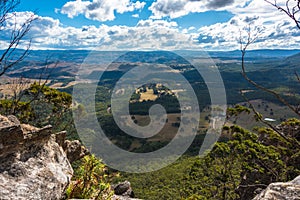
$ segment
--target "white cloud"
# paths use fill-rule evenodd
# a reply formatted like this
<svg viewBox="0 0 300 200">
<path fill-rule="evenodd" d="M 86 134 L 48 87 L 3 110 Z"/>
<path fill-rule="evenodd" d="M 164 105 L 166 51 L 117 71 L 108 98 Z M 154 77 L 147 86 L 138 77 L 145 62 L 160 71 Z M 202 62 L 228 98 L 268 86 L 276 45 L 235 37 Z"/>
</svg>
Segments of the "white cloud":
<svg viewBox="0 0 300 200">
<path fill-rule="evenodd" d="M 250 46 L 250 48 L 258 49 L 265 48 L 300 48 L 299 44 L 300 38 L 300 31 L 295 26 L 292 20 L 288 18 L 285 14 L 279 11 L 265 2 L 260 0 L 253 0 L 244 8 L 237 7 L 231 10 L 235 15 L 230 21 L 223 23 L 218 23 L 213 25 L 202 27 L 198 30 L 199 34 L 199 40 L 202 46 L 207 48 L 224 50 L 229 48 L 234 49 L 239 48 L 238 43 L 241 30 L 244 40 L 247 36 L 247 29 L 250 24 L 251 30 L 252 38 L 258 29 L 262 29 L 261 30 L 255 43 Z M 283 3 L 283 0 L 278 0 L 277 3 Z"/>
<path fill-rule="evenodd" d="M 176 22 L 169 22 L 162 20 L 141 20 L 135 27 L 117 26 L 107 27 L 110 31 L 110 35 L 109 40 L 102 44 L 101 48 L 106 49 L 118 50 L 123 48 L 124 49 L 155 50 L 169 50 L 191 48 L 199 48 L 199 45 L 194 42 L 192 37 L 188 34 L 185 34 L 179 31 L 178 26 Z"/>
<path fill-rule="evenodd" d="M 120 50 L 149 49 L 153 50 L 158 49 L 163 50 L 172 49 L 195 48 L 199 47 L 199 45 L 193 41 L 193 37 L 189 34 L 180 31 L 176 22 L 169 22 L 162 20 L 140 20 L 137 25 L 133 27 L 123 26 L 108 26 L 103 24 L 98 27 L 94 26 L 84 26 L 80 28 L 71 27 L 67 27 L 61 24 L 59 20 L 48 17 L 44 17 L 38 16 L 38 20 L 33 23 L 26 40 L 32 39 L 32 49 L 91 49 L 95 47 L 99 47 L 103 50 Z M 0 31 L 0 43 L 6 43 L 9 39 L 11 26 L 7 26 L 5 31 Z M 26 12 L 28 13 L 21 12 L 17 15 L 24 18 L 34 13 Z"/>
<path fill-rule="evenodd" d="M 139 18 L 139 14 L 133 14 L 132 17 L 137 18 Z"/>
<path fill-rule="evenodd" d="M 197 49 L 201 47 L 207 50 L 230 50 L 239 48 L 238 42 L 240 30 L 242 30 L 243 36 L 247 36 L 243 28 L 251 24 L 252 29 L 259 27 L 264 30 L 260 34 L 256 42 L 249 47 L 255 48 L 300 48 L 300 32 L 295 26 L 294 22 L 288 18 L 285 14 L 280 12 L 268 4 L 259 0 L 254 0 L 243 8 L 239 7 L 232 8 L 232 13 L 236 14 L 228 22 L 215 24 L 208 26 L 204 26 L 197 30 L 193 27 L 183 29 L 180 25 L 173 21 L 148 19 L 139 21 L 136 26 L 131 27 L 118 25 L 112 26 L 103 25 L 97 26 L 85 26 L 78 28 L 63 25 L 58 19 L 54 19 L 50 17 L 39 17 L 38 21 L 34 22 L 30 32 L 25 39 L 32 39 L 32 48 L 37 49 L 90 49 L 100 46 L 103 50 L 134 49 Z M 16 21 L 20 24 L 34 13 L 28 12 L 16 13 L 16 18 L 11 18 L 6 25 L 0 32 L 0 43 L 5 45 L 9 41 L 11 32 Z M 2 44 L 1 48 L 6 48 Z"/>
<path fill-rule="evenodd" d="M 1 26 L 0 31 L 0 43 L 1 43 L 0 47 L 1 49 L 5 49 L 9 47 L 11 39 L 13 39 L 10 37 L 14 34 L 16 34 L 19 29 L 21 32 L 25 30 L 26 26 L 22 26 L 32 19 L 36 18 L 38 16 L 31 12 L 15 12 L 13 13 L 8 13 L 8 15 L 6 19 L 4 24 Z M 24 40 L 20 41 L 17 47 L 20 48 L 25 48 L 28 46 L 29 42 L 28 37 L 24 36 Z"/>
<path fill-rule="evenodd" d="M 218 23 L 208 26 L 201 27 L 198 31 L 198 35 L 194 37 L 199 40 L 199 45 L 207 49 L 223 50 L 236 49 L 240 48 L 238 42 L 241 30 L 243 38 L 247 37 L 247 32 L 243 29 L 251 24 L 252 34 L 254 34 L 256 29 L 262 29 L 255 44 L 251 44 L 251 48 L 300 48 L 299 43 L 300 39 L 299 35 L 300 31 L 295 27 L 295 23 L 285 14 L 264 1 L 260 0 L 156 0 L 149 8 L 152 12 L 151 18 L 156 19 L 160 19 L 164 17 L 168 17 L 172 19 L 187 15 L 190 13 L 194 13 L 205 12 L 210 10 L 225 11 L 231 12 L 234 16 L 228 22 L 222 23 Z M 182 32 L 189 35 L 194 36 L 194 30 L 183 29 Z M 277 0 L 277 5 L 285 6 L 285 0 Z"/>
<path fill-rule="evenodd" d="M 160 19 L 164 17 L 176 18 L 187 15 L 190 13 L 196 13 L 205 12 L 211 10 L 230 10 L 233 8 L 241 8 L 245 6 L 249 1 L 250 0 L 195 0 L 158 0 L 154 2 L 153 2 L 151 6 L 149 8 L 152 12 L 152 18 L 156 19 Z"/>
<path fill-rule="evenodd" d="M 100 21 L 110 21 L 115 19 L 115 12 L 121 14 L 127 12 L 131 12 L 135 10 L 138 10 L 143 9 L 144 5 L 145 7 L 145 2 L 135 1 L 137 2 L 132 2 L 129 0 L 93 0 L 92 2 L 88 1 L 77 0 L 75 1 L 70 1 L 65 4 L 59 11 L 63 14 L 67 14 L 68 17 L 72 18 L 77 16 L 80 14 L 84 14 L 85 17 L 89 19 Z"/>
</svg>

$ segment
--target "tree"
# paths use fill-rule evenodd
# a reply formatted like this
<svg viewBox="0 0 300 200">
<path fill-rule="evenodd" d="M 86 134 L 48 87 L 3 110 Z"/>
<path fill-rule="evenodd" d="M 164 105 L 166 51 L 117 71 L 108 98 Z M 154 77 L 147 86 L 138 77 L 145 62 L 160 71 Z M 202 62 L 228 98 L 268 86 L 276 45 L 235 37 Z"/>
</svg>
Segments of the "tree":
<svg viewBox="0 0 300 200">
<path fill-rule="evenodd" d="M 227 133 L 229 141 L 223 142 L 218 142 L 210 153 L 205 157 L 194 164 L 188 177 L 187 182 L 187 188 L 185 188 L 185 193 L 191 195 L 189 199 L 252 199 L 254 195 L 254 191 L 259 188 L 265 188 L 270 182 L 287 181 L 292 179 L 299 174 L 299 146 L 299 137 L 297 137 L 296 132 L 300 123 L 298 119 L 290 119 L 275 127 L 271 124 L 263 120 L 262 115 L 256 111 L 254 107 L 247 98 L 244 93 L 240 92 L 249 103 L 252 110 L 255 114 L 257 119 L 263 122 L 267 127 L 256 128 L 256 133 L 249 132 L 242 128 L 237 126 L 225 127 L 223 131 Z M 245 79 L 256 88 L 272 95 L 298 115 L 300 116 L 298 105 L 294 105 L 287 101 L 284 96 L 256 82 L 249 78 L 246 72 L 245 55 L 250 44 L 254 43 L 259 36 L 260 30 L 257 28 L 255 33 L 250 25 L 247 29 L 247 36 L 244 40 L 240 36 L 240 41 L 242 57 L 242 74 Z M 289 17 L 295 21 L 296 25 L 299 29 L 299 16 L 297 16 L 300 11 L 300 0 L 294 1 L 287 0 L 284 8 L 275 1 L 272 3 L 266 0 L 281 11 L 285 12 Z M 244 111 L 238 104 L 235 108 L 229 108 L 228 111 L 229 116 L 233 116 Z M 299 76 L 295 73 L 299 82 L 300 82 Z"/>
<path fill-rule="evenodd" d="M 104 199 L 111 199 L 113 192 L 109 183 L 110 178 L 111 179 L 113 175 L 109 175 L 107 167 L 99 160 L 93 155 L 88 155 L 81 159 L 79 165 L 76 169 L 71 183 L 67 189 L 66 194 L 68 199 L 74 198 L 87 199 L 103 200 Z"/>
<path fill-rule="evenodd" d="M 300 0 L 286 0 L 285 4 L 281 3 L 278 3 L 277 0 L 263 0 L 266 2 L 270 4 L 276 8 L 280 11 L 283 12 L 290 18 L 294 21 L 298 29 L 300 29 Z"/>
<path fill-rule="evenodd" d="M 292 144 L 285 141 L 272 130 L 264 127 L 257 129 L 258 134 L 246 130 L 235 125 L 230 127 L 224 127 L 223 131 L 226 131 L 230 138 L 230 141 L 218 142 L 211 151 L 202 159 L 195 162 L 190 171 L 185 181 L 184 196 L 193 199 L 241 199 L 245 200 L 252 199 L 255 194 L 254 191 L 259 188 L 265 188 L 270 182 L 286 181 L 294 178 L 299 173 L 300 167 L 296 164 L 300 155 L 296 148 L 292 148 Z M 289 123 L 295 126 L 300 123 L 297 119 Z"/>
<path fill-rule="evenodd" d="M 233 123 L 236 123 L 238 118 L 238 115 L 242 113 L 245 113 L 250 114 L 250 111 L 252 111 L 248 108 L 244 106 L 238 105 L 238 104 L 236 105 L 232 108 L 228 108 L 227 111 L 227 120 L 231 118 L 232 117 L 236 117 L 233 119 Z"/>
<path fill-rule="evenodd" d="M 294 105 L 288 102 L 282 95 L 277 92 L 262 85 L 249 78 L 246 72 L 245 56 L 246 56 L 247 49 L 251 44 L 255 42 L 258 37 L 261 30 L 256 27 L 254 32 L 251 28 L 250 24 L 247 30 L 247 38 L 245 39 L 242 38 L 242 33 L 240 33 L 240 48 L 242 56 L 241 57 L 241 62 L 242 76 L 252 85 L 258 89 L 272 95 L 283 104 L 300 117 L 300 107 L 298 102 L 296 105 Z M 250 105 L 250 107 L 255 114 L 256 120 L 260 121 L 276 132 L 281 137 L 288 142 L 292 142 L 296 147 L 300 148 L 300 143 L 292 138 L 286 136 L 285 134 L 270 123 L 264 120 L 263 119 L 261 114 L 257 112 L 253 105 L 248 99 L 243 92 L 239 92 Z M 276 7 L 281 11 L 285 11 L 288 15 L 290 17 L 294 20 L 298 28 L 299 22 L 296 17 L 299 11 L 300 12 L 299 8 L 300 0 L 297 0 L 298 4 L 290 9 L 290 0 L 286 0 L 286 9 L 282 8 L 277 4 L 276 0 L 272 4 L 269 0 L 264 0 L 267 2 Z M 296 71 L 295 73 L 300 84 L 300 79 Z"/>
<path fill-rule="evenodd" d="M 244 199 L 253 193 L 255 188 L 261 187 L 275 181 L 287 181 L 299 174 L 299 150 L 300 148 L 299 137 L 295 137 L 294 130 L 297 130 L 298 119 L 289 119 L 278 126 L 274 126 L 263 119 L 262 115 L 256 111 L 255 107 L 250 102 L 243 92 L 242 95 L 250 105 L 250 107 L 255 114 L 256 119 L 264 123 L 268 128 L 264 127 L 256 129 L 257 135 L 255 140 L 249 141 L 240 141 L 248 146 L 246 152 L 242 148 L 238 148 L 239 155 L 242 155 L 243 160 L 238 161 L 244 166 L 240 169 L 241 180 L 238 187 L 235 189 L 241 199 Z M 241 51 L 242 55 L 241 60 L 242 76 L 251 84 L 258 89 L 272 95 L 296 114 L 300 117 L 299 102 L 292 103 L 286 100 L 285 96 L 260 84 L 249 78 L 246 72 L 245 56 L 247 49 L 259 36 L 259 30 L 254 33 L 249 24 L 247 31 L 247 38 L 243 40 L 241 35 L 240 38 Z M 280 11 L 286 13 L 295 23 L 300 30 L 299 24 L 300 0 L 286 0 L 285 4 L 279 3 L 275 0 L 272 1 L 264 0 L 278 9 Z M 233 139 L 225 145 L 230 146 L 234 140 L 238 139 L 235 132 L 233 135 Z M 295 74 L 297 77 L 298 83 L 300 83 L 300 78 L 295 70 Z M 224 156 L 227 160 L 231 156 L 225 156 Z M 234 145 L 230 149 L 238 147 Z M 223 154 L 224 150 L 221 151 Z"/>
<path fill-rule="evenodd" d="M 5 74 L 8 70 L 24 59 L 27 55 L 30 47 L 31 41 L 28 42 L 25 50 L 21 54 L 17 54 L 16 51 L 19 46 L 24 39 L 24 38 L 28 33 L 31 27 L 32 22 L 37 19 L 36 15 L 32 15 L 27 18 L 24 23 L 20 24 L 16 21 L 16 16 L 15 9 L 19 4 L 21 0 L 0 0 L 0 31 L 8 31 L 4 29 L 9 24 L 12 28 L 10 35 L 10 39 L 5 50 L 0 53 L 0 77 Z"/>
<path fill-rule="evenodd" d="M 57 66 L 56 62 L 50 69 L 50 64 L 46 60 L 46 64 L 41 73 L 38 81 L 32 84 L 32 82 L 21 77 L 17 79 L 12 79 L 12 83 L 8 85 L 8 89 L 11 89 L 12 93 L 11 98 L 0 100 L 0 113 L 7 115 L 15 115 L 24 123 L 29 123 L 29 122 L 38 126 L 44 125 L 45 121 L 52 122 L 56 116 L 58 120 L 60 118 L 69 110 L 71 103 L 71 96 L 47 87 L 46 86 L 52 71 Z M 0 34 L 3 30 L 7 34 L 8 30 L 11 30 L 10 37 L 4 50 L 0 52 L 0 77 L 2 76 L 23 60 L 28 54 L 31 45 L 31 41 L 25 38 L 28 34 L 33 23 L 37 18 L 36 14 L 32 14 L 21 23 L 17 21 L 18 17 L 15 11 L 21 0 L 0 0 Z M 24 48 L 24 43 L 26 48 L 22 51 L 18 50 L 19 47 Z M 52 111 L 46 114 L 45 111 Z M 35 117 L 38 115 L 43 115 L 39 117 Z M 40 105 L 44 105 L 43 109 Z M 45 114 L 41 113 L 42 110 Z"/>
</svg>

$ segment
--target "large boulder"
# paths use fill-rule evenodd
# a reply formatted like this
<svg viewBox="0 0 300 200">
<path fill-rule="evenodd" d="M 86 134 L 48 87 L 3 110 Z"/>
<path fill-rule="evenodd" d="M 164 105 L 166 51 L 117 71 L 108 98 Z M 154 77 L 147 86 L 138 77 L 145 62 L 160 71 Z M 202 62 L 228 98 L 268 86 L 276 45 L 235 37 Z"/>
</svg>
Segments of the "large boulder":
<svg viewBox="0 0 300 200">
<path fill-rule="evenodd" d="M 300 175 L 293 180 L 289 182 L 282 182 L 272 183 L 264 190 L 253 199 L 254 200 L 299 200 L 300 198 Z"/>
<path fill-rule="evenodd" d="M 71 154 L 74 151 L 67 149 L 71 142 L 65 140 L 66 133 L 64 132 L 53 134 L 51 125 L 43 128 L 38 128 L 28 125 L 21 124 L 16 117 L 12 116 L 5 117 L 0 115 L 0 199 L 61 199 L 63 196 L 73 174 L 73 170 L 68 159 L 67 153 Z M 81 157 L 85 154 L 81 152 L 72 157 L 72 161 Z M 71 145 L 77 152 L 79 147 L 74 148 L 74 145 Z"/>
<path fill-rule="evenodd" d="M 134 197 L 134 193 L 131 187 L 131 185 L 129 181 L 126 181 L 119 183 L 115 185 L 112 185 L 112 188 L 114 192 L 114 194 L 111 199 L 114 200 L 140 200 L 135 198 Z"/>
</svg>

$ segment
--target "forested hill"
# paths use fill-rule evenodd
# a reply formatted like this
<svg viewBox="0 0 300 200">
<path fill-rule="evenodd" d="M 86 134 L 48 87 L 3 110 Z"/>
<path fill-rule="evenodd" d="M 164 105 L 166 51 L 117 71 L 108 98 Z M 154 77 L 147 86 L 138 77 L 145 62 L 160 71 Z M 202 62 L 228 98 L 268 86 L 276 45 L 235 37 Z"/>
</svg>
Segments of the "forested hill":
<svg viewBox="0 0 300 200">
<path fill-rule="evenodd" d="M 44 62 L 46 58 L 50 60 L 58 60 L 62 61 L 71 62 L 81 63 L 88 55 L 92 51 L 88 50 L 30 50 L 29 55 L 25 59 L 25 61 L 29 61 Z M 263 49 L 259 50 L 251 50 L 247 51 L 247 57 L 252 59 L 254 58 L 258 60 L 266 59 L 277 59 L 286 58 L 295 54 L 300 53 L 300 49 L 293 49 L 289 50 L 275 49 L 272 50 L 268 49 Z M 212 58 L 233 58 L 240 59 L 241 55 L 240 50 L 236 50 L 232 51 L 206 51 Z M 185 51 L 174 51 L 179 52 L 188 56 L 195 56 L 199 55 L 199 51 L 188 51 L 190 50 Z M 16 55 L 20 55 L 24 50 L 17 49 L 15 52 Z M 4 50 L 0 50 L 1 55 Z"/>
</svg>

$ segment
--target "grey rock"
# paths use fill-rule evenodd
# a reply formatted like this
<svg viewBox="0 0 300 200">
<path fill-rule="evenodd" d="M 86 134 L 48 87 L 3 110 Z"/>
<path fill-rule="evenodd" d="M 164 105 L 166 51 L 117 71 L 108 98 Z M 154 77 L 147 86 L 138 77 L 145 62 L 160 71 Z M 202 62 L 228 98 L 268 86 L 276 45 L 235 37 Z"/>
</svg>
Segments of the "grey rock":
<svg viewBox="0 0 300 200">
<path fill-rule="evenodd" d="M 70 141 L 66 140 L 64 144 L 64 148 L 66 152 L 68 160 L 72 163 L 73 162 L 80 159 L 86 155 L 89 154 L 88 150 L 83 146 L 82 145 L 79 140 Z"/>
<path fill-rule="evenodd" d="M 19 121 L 15 118 L 11 116 L 8 117 L 0 116 L 0 150 L 5 147 L 3 146 L 15 145 L 17 144 L 23 140 L 23 134 L 21 126 Z"/>
<path fill-rule="evenodd" d="M 289 182 L 282 182 L 272 183 L 264 190 L 253 199 L 254 200 L 300 200 L 300 175 L 293 180 Z"/>
<path fill-rule="evenodd" d="M 114 192 L 116 195 L 121 195 L 125 194 L 128 190 L 131 190 L 131 186 L 129 181 L 125 181 L 123 182 L 113 186 Z"/>
<path fill-rule="evenodd" d="M 28 125 L 22 124 L 13 116 L 6 117 L 0 115 L 0 199 L 25 199 L 61 199 L 63 196 L 73 174 L 73 170 L 68 159 L 70 157 L 72 162 L 73 161 L 81 157 L 86 153 L 79 142 L 75 142 L 65 141 L 65 132 L 54 134 L 52 132 L 52 126 L 47 126 L 41 129 Z M 72 157 L 67 155 L 73 153 L 77 151 L 77 155 Z"/>
<path fill-rule="evenodd" d="M 129 181 L 126 181 L 119 183 L 115 185 L 112 185 L 112 190 L 113 188 L 114 192 L 115 195 L 113 195 L 112 200 L 135 200 L 134 195 L 134 193 L 131 187 L 131 185 Z"/>
</svg>

